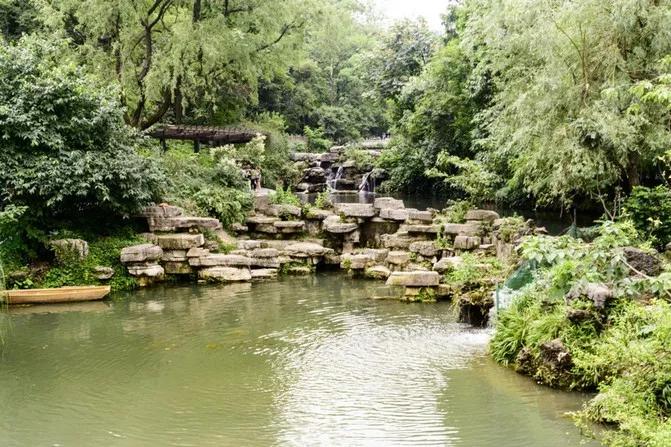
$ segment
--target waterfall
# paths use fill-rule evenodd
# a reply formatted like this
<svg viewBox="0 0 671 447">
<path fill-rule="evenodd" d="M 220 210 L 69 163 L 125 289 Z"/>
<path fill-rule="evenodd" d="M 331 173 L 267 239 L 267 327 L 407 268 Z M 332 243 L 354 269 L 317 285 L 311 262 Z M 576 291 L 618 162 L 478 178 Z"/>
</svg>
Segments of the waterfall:
<svg viewBox="0 0 671 447">
<path fill-rule="evenodd" d="M 370 171 L 364 175 L 358 189 L 359 192 L 369 192 L 374 193 L 375 185 L 373 171 Z"/>
<path fill-rule="evenodd" d="M 335 175 L 336 176 L 332 176 L 332 170 L 328 170 L 330 174 L 328 179 L 327 180 L 327 185 L 330 191 L 335 191 L 337 186 L 337 181 L 341 179 L 344 171 L 342 164 L 341 166 L 339 166 Z"/>
</svg>

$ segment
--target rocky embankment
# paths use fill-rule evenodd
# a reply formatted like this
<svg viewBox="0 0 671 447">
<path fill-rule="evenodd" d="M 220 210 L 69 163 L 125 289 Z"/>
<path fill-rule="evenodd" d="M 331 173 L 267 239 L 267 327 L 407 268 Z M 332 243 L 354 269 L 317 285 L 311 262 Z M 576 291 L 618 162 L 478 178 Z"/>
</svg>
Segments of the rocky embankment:
<svg viewBox="0 0 671 447">
<path fill-rule="evenodd" d="M 303 174 L 299 182 L 292 188 L 299 193 L 317 193 L 329 190 L 343 192 L 373 191 L 376 185 L 386 178 L 386 173 L 381 169 L 374 167 L 372 162 L 381 154 L 380 150 L 372 148 L 360 149 L 360 154 L 370 162 L 357 161 L 348 158 L 345 146 L 335 146 L 326 153 L 304 153 L 298 152 L 290 155 L 297 169 Z"/>
<path fill-rule="evenodd" d="M 401 200 L 390 198 L 377 198 L 373 204 L 340 203 L 329 209 L 272 204 L 268 195 L 257 196 L 255 210 L 244 225 L 234 226 L 235 238 L 223 232 L 217 219 L 184 216 L 180 208 L 168 205 L 151 206 L 144 213 L 150 232 L 144 235 L 148 243 L 123 248 L 120 260 L 143 286 L 149 285 L 172 276 L 210 282 L 233 282 L 271 279 L 283 274 L 309 274 L 319 269 L 339 269 L 351 274 L 382 281 L 397 288 L 399 298 L 411 301 L 431 301 L 450 297 L 452 290 L 445 282 L 445 273 L 460 265 L 463 253 L 479 253 L 490 256 L 508 257 L 514 245 L 501 239 L 499 231 L 502 221 L 496 212 L 487 210 L 470 210 L 464 223 L 447 222 L 445 215 L 435 210 L 421 210 L 406 208 Z"/>
</svg>

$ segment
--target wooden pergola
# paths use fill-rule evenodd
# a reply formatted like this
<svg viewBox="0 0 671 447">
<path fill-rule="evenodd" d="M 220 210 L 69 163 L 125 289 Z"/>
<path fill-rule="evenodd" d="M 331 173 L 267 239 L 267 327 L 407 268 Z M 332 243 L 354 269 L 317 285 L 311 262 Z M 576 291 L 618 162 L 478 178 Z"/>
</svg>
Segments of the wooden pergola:
<svg viewBox="0 0 671 447">
<path fill-rule="evenodd" d="M 250 141 L 260 133 L 258 131 L 239 127 L 229 127 L 186 125 L 159 125 L 146 132 L 147 135 L 159 139 L 165 151 L 167 147 L 165 141 L 168 140 L 186 140 L 193 141 L 195 153 L 199 151 L 201 142 L 214 145 L 245 143 Z"/>
</svg>

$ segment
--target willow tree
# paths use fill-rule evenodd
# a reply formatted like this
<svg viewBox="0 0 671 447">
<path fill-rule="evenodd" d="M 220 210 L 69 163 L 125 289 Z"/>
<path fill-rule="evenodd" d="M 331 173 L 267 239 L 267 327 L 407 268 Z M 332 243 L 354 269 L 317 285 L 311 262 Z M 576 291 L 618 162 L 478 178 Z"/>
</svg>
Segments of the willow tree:
<svg viewBox="0 0 671 447">
<path fill-rule="evenodd" d="M 126 121 L 134 127 L 144 129 L 159 121 L 169 113 L 178 121 L 187 116 L 190 121 L 210 120 L 226 111 L 234 110 L 235 106 L 255 100 L 258 80 L 286 67 L 296 52 L 296 42 L 302 38 L 302 30 L 314 11 L 312 0 L 289 0 L 278 2 L 258 0 L 56 0 L 49 2 L 33 0 L 41 6 L 41 15 L 51 28 L 67 35 L 75 45 L 83 63 L 96 73 L 111 76 L 119 83 L 121 100 L 126 109 Z M 226 116 L 219 116 L 219 120 L 227 120 Z"/>
<path fill-rule="evenodd" d="M 570 205 L 579 199 L 603 197 L 619 186 L 630 188 L 655 175 L 655 163 L 671 142 L 668 113 L 660 107 L 635 107 L 641 101 L 632 89 L 642 81 L 659 77 L 659 61 L 671 51 L 671 0 L 496 0 L 470 0 L 466 2 L 468 17 L 463 34 L 464 49 L 471 60 L 478 61 L 476 72 L 492 74 L 495 90 L 494 105 L 481 113 L 480 119 L 487 136 L 479 142 L 488 150 L 490 163 L 509 179 L 508 187 L 523 191 L 542 204 Z"/>
</svg>

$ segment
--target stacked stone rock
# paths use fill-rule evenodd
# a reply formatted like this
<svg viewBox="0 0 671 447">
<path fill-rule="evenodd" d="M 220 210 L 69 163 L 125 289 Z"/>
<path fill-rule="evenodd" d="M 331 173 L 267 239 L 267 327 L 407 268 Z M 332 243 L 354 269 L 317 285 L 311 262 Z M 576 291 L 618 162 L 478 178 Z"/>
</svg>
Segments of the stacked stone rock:
<svg viewBox="0 0 671 447">
<path fill-rule="evenodd" d="M 342 161 L 346 146 L 335 146 L 325 153 L 293 153 L 291 157 L 297 168 L 303 171 L 302 178 L 294 188 L 298 192 L 309 193 L 322 192 L 329 188 L 328 180 L 333 179 L 330 188 L 339 191 L 357 191 L 364 176 L 368 173 L 370 169 L 362 169 L 356 165 L 355 161 L 351 160 Z M 366 150 L 373 157 L 378 157 L 381 152 L 377 150 Z M 334 178 L 339 170 L 341 174 L 339 178 Z"/>
<path fill-rule="evenodd" d="M 468 213 L 466 222 L 462 224 L 443 222 L 435 210 L 421 210 L 406 208 L 401 200 L 390 198 L 377 198 L 373 204 L 339 203 L 333 210 L 305 209 L 291 205 L 274 205 L 265 200 L 257 200 L 255 210 L 245 223 L 236 228 L 235 249 L 227 253 L 216 253 L 216 247 L 206 241 L 202 230 L 218 231 L 222 229 L 217 219 L 185 217 L 181 209 L 166 205 L 147 208 L 144 213 L 152 232 L 146 236 L 150 243 L 124 248 L 120 258 L 131 274 L 139 278 L 143 286 L 168 275 L 194 275 L 203 281 L 232 282 L 275 278 L 280 271 L 291 274 L 309 274 L 318 266 L 340 268 L 351 274 L 386 281 L 389 286 L 401 286 L 407 299 L 424 299 L 441 295 L 446 289 L 440 285 L 442 274 L 461 263 L 460 253 L 467 251 L 496 252 L 495 232 L 498 216 L 494 211 L 475 210 Z"/>
</svg>

